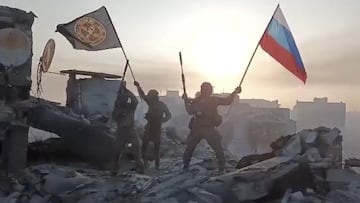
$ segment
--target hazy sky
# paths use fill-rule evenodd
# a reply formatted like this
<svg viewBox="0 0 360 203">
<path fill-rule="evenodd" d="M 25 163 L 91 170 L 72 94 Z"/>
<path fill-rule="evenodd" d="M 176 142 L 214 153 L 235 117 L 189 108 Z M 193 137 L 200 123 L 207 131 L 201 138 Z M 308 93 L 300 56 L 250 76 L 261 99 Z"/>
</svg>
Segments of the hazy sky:
<svg viewBox="0 0 360 203">
<path fill-rule="evenodd" d="M 272 100 L 278 99 L 282 106 L 292 108 L 297 100 L 311 100 L 315 97 L 328 96 L 330 101 L 345 101 L 349 110 L 360 110 L 360 95 L 356 93 L 360 85 L 359 79 L 360 71 L 360 43 L 358 39 L 360 28 L 357 21 L 360 17 L 360 0 L 305 0 L 301 1 L 289 0 L 184 0 L 180 1 L 170 0 L 20 0 L 0 0 L 1 4 L 34 12 L 38 17 L 33 25 L 34 47 L 34 58 L 33 75 L 35 76 L 36 65 L 47 40 L 52 37 L 56 42 L 56 51 L 51 70 L 56 72 L 63 69 L 74 69 L 98 71 L 121 74 L 125 63 L 120 49 L 92 52 L 73 50 L 69 42 L 60 33 L 55 33 L 56 25 L 68 22 L 84 14 L 95 10 L 104 5 L 106 6 L 129 58 L 137 80 L 147 89 L 151 87 L 164 91 L 168 89 L 181 89 L 180 69 L 178 59 L 178 51 L 182 51 L 187 84 L 190 93 L 197 91 L 202 81 L 211 81 L 217 91 L 231 91 L 239 82 L 245 67 L 278 2 L 281 7 L 296 41 L 308 75 L 308 82 L 304 84 L 259 48 L 243 84 L 242 98 L 262 98 Z M 43 80 L 46 98 L 63 102 L 65 97 L 65 88 L 67 77 L 45 73 Z"/>
</svg>

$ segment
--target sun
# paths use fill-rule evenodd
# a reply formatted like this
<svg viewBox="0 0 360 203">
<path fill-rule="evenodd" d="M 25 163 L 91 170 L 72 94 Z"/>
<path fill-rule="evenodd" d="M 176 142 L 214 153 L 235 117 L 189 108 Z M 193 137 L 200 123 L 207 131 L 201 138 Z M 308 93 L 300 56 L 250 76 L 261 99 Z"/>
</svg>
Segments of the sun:
<svg viewBox="0 0 360 203">
<path fill-rule="evenodd" d="M 241 75 L 244 71 L 247 62 L 246 60 L 248 48 L 248 46 L 241 36 L 239 36 L 225 30 L 213 31 L 212 31 L 197 37 L 193 42 L 192 53 L 193 64 L 197 71 L 198 71 L 209 76 L 228 76 Z"/>
</svg>

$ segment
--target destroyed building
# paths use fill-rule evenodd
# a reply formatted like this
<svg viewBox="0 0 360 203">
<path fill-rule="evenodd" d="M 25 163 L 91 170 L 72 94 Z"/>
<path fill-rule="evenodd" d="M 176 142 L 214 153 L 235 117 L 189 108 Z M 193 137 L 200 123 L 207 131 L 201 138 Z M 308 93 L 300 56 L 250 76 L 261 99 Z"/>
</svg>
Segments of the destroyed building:
<svg viewBox="0 0 360 203">
<path fill-rule="evenodd" d="M 104 117 L 106 118 L 102 120 L 107 120 L 112 112 L 117 93 L 122 81 L 118 80 L 121 76 L 110 74 L 96 72 L 76 70 L 63 70 L 59 73 L 66 74 L 69 76 L 66 89 L 66 106 L 73 110 L 76 114 L 83 115 L 87 118 L 94 119 Z"/>
<path fill-rule="evenodd" d="M 335 127 L 340 128 L 341 132 L 345 134 L 346 108 L 346 104 L 342 102 L 328 102 L 328 97 L 322 98 L 316 98 L 312 101 L 297 101 L 293 109 L 292 116 L 295 121 L 296 119 L 297 127 L 297 131 L 304 129 L 313 128 L 320 126 Z"/>
<path fill-rule="evenodd" d="M 26 12 L 22 10 L 1 6 L 0 7 L 0 96 L 0 136 L 1 160 L 0 165 L 8 171 L 15 173 L 24 168 L 26 164 L 26 153 L 28 137 L 28 128 L 26 120 L 26 110 L 21 107 L 20 102 L 30 98 L 31 80 L 32 48 L 33 47 L 32 28 L 35 16 L 32 12 Z"/>
<path fill-rule="evenodd" d="M 295 123 L 290 118 L 290 109 L 279 108 L 278 102 L 255 101 L 255 106 L 236 100 L 230 108 L 220 108 L 225 123 L 219 128 L 225 134 L 224 145 L 236 149 L 243 147 L 240 142 L 243 138 L 236 136 L 241 134 L 257 140 L 250 142 L 257 143 L 259 139 L 268 143 L 269 152 L 263 153 L 255 147 L 256 154 L 250 154 L 239 159 L 226 151 L 227 160 L 225 173 L 221 174 L 217 173 L 217 166 L 213 152 L 200 145 L 195 151 L 189 170 L 181 171 L 182 163 L 182 156 L 185 146 L 182 142 L 182 136 L 167 130 L 162 134 L 161 167 L 159 171 L 149 168 L 144 175 L 136 174 L 134 170 L 135 163 L 130 159 L 124 159 L 118 176 L 110 176 L 106 169 L 112 153 L 113 136 L 104 122 L 110 115 L 119 85 L 119 76 L 85 71 L 67 70 L 61 72 L 69 75 L 66 106 L 29 96 L 32 46 L 31 27 L 35 15 L 16 9 L 0 7 L 0 51 L 4 53 L 12 52 L 16 59 L 8 61 L 0 56 L 1 69 L 0 86 L 2 92 L 0 133 L 0 140 L 2 145 L 1 165 L 8 173 L 0 172 L 0 202 L 42 203 L 59 202 L 77 203 L 100 202 L 150 203 L 155 202 L 191 203 L 224 203 L 228 202 L 253 203 L 263 202 L 268 203 L 297 203 L 301 202 L 318 203 L 360 202 L 360 175 L 352 168 L 360 165 L 360 161 L 355 159 L 343 160 L 342 132 L 338 128 L 316 127 L 295 133 Z M 27 136 L 29 126 L 57 134 L 59 138 L 27 144 Z M 178 92 L 169 92 L 163 99 L 172 108 L 177 108 L 173 112 L 181 117 L 183 104 Z M 34 158 L 45 162 L 28 163 L 26 168 L 26 156 L 30 154 L 39 156 Z M 25 49 L 14 55 L 12 48 L 20 46 Z M 58 158 L 66 154 L 65 162 L 59 162 Z M 21 54 L 26 54 L 21 63 L 17 63 Z M 11 172 L 19 172 L 14 176 Z M 237 121 L 231 124 L 230 120 Z M 83 76 L 92 78 L 79 78 Z"/>
<path fill-rule="evenodd" d="M 279 108 L 280 106 L 278 100 L 270 101 L 263 99 L 243 99 L 239 100 L 240 103 L 244 103 L 248 104 L 252 107 L 257 108 Z"/>
</svg>

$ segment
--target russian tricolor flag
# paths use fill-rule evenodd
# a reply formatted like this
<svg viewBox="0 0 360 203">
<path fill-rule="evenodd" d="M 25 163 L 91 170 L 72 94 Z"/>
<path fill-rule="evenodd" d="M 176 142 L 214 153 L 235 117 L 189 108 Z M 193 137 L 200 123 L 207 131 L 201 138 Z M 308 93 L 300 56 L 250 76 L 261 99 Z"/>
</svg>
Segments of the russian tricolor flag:
<svg viewBox="0 0 360 203">
<path fill-rule="evenodd" d="M 277 61 L 297 77 L 305 83 L 307 78 L 307 75 L 299 52 L 289 28 L 285 18 L 279 6 L 278 6 L 265 32 L 260 41 L 260 44 L 263 49 Z"/>
</svg>

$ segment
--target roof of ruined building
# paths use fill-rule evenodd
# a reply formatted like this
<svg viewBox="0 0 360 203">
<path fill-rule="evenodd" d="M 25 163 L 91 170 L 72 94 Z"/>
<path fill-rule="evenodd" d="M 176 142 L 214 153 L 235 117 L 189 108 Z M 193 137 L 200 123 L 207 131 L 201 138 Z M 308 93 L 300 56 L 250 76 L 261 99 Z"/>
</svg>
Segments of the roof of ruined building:
<svg viewBox="0 0 360 203">
<path fill-rule="evenodd" d="M 71 74 L 80 75 L 91 76 L 97 78 L 123 78 L 119 75 L 111 74 L 99 72 L 86 71 L 71 69 L 73 70 L 61 70 L 60 73 L 65 74 Z"/>
<path fill-rule="evenodd" d="M 28 26 L 29 30 L 32 25 L 34 21 L 34 17 L 38 17 L 32 12 L 27 12 L 20 9 L 3 6 L 0 6 L 0 27 L 11 25 L 18 24 L 22 24 Z"/>
</svg>

